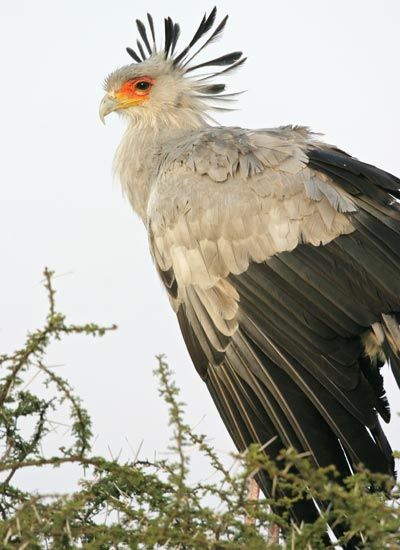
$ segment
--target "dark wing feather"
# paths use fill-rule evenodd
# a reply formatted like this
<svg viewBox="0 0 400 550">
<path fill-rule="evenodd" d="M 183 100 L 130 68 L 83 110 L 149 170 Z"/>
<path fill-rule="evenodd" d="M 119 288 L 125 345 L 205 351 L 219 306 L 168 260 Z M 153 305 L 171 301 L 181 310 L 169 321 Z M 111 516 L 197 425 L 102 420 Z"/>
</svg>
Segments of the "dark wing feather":
<svg viewBox="0 0 400 550">
<path fill-rule="evenodd" d="M 357 194 L 366 193 L 364 194 L 378 201 L 383 198 L 383 204 L 389 204 L 398 210 L 400 209 L 394 205 L 390 195 L 400 199 L 400 179 L 372 165 L 362 162 L 355 158 L 348 155 L 344 151 L 334 150 L 310 149 L 308 152 L 309 160 L 309 164 L 330 175 L 335 179 L 346 185 L 346 182 L 351 182 Z M 382 195 L 380 191 L 384 191 L 387 193 Z"/>
<path fill-rule="evenodd" d="M 371 323 L 379 319 L 379 311 L 374 311 L 362 297 L 362 285 L 350 285 L 352 276 L 360 276 L 354 263 L 349 261 L 345 268 L 339 263 L 338 273 L 328 273 L 331 280 L 349 268 L 343 286 L 347 285 L 348 310 L 343 312 L 345 299 L 343 295 L 336 299 L 339 289 L 332 283 L 329 293 L 325 285 L 327 272 L 318 267 L 319 256 L 334 255 L 337 242 L 325 247 L 300 246 L 295 251 L 282 254 L 262 264 L 252 264 L 245 274 L 228 277 L 240 295 L 239 329 L 233 336 L 225 354 L 219 354 L 219 360 L 211 364 L 199 339 L 206 339 L 204 332 L 187 321 L 183 306 L 178 313 L 181 328 L 192 359 L 207 385 L 218 409 L 238 449 L 242 451 L 252 442 L 264 444 L 275 437 L 274 445 L 265 449 L 274 458 L 281 447 L 294 447 L 300 452 L 308 452 L 318 466 L 334 463 L 344 477 L 360 463 L 375 471 L 394 473 L 394 465 L 390 447 L 380 427 L 376 409 L 388 419 L 387 403 L 380 383 L 371 379 L 380 375 L 362 353 L 360 336 Z M 313 519 L 310 503 L 300 503 L 295 519 Z M 307 255 L 317 268 L 313 272 L 298 265 Z M 264 474 L 259 481 L 264 492 L 268 495 L 270 482 Z M 337 332 L 331 327 L 330 318 L 343 325 Z M 360 303 L 359 313 L 352 307 L 353 303 Z M 287 269 L 288 264 L 296 269 Z"/>
<path fill-rule="evenodd" d="M 215 404 L 234 442 L 239 450 L 244 451 L 253 441 L 263 441 L 267 443 L 266 450 L 272 458 L 277 456 L 283 445 L 273 424 L 265 413 L 265 404 L 259 401 L 257 396 L 250 386 L 233 372 L 222 367 L 218 369 L 210 369 L 206 383 Z M 318 516 L 314 505 L 309 501 L 303 501 L 295 504 L 292 510 L 293 517 L 300 523 L 302 520 L 312 522 L 316 520 Z M 262 471 L 256 478 L 265 495 L 271 496 L 272 482 Z"/>
<path fill-rule="evenodd" d="M 343 242 L 346 253 L 352 255 L 354 252 L 369 273 L 375 277 L 376 292 L 380 292 L 382 313 L 389 313 L 395 327 L 395 334 L 384 327 L 386 338 L 382 346 L 389 361 L 395 378 L 400 388 L 400 348 L 399 313 L 400 279 L 399 275 L 400 255 L 400 203 L 396 200 L 400 198 L 400 179 L 371 165 L 362 162 L 338 150 L 309 149 L 308 153 L 309 165 L 329 176 L 352 195 L 359 211 L 352 216 L 352 221 L 357 230 L 358 241 L 364 250 L 354 249 L 354 242 Z M 386 294 L 382 294 L 382 285 L 391 296 L 386 300 Z M 352 191 L 346 187 L 351 181 Z"/>
</svg>

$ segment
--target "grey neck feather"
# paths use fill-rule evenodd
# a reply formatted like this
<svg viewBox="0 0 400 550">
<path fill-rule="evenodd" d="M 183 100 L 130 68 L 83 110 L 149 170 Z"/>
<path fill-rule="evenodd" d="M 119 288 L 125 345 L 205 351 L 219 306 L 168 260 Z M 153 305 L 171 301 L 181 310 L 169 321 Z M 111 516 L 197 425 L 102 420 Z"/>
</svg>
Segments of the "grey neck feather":
<svg viewBox="0 0 400 550">
<path fill-rule="evenodd" d="M 160 113 L 156 116 L 152 115 L 138 117 L 133 111 L 129 114 L 131 119 L 128 127 L 116 152 L 114 163 L 114 168 L 120 179 L 123 190 L 127 195 L 135 212 L 141 217 L 142 221 L 146 224 L 146 215 L 148 199 L 152 186 L 157 177 L 157 164 L 155 156 L 167 142 L 188 131 L 207 126 L 205 119 L 199 114 L 190 109 Z"/>
</svg>

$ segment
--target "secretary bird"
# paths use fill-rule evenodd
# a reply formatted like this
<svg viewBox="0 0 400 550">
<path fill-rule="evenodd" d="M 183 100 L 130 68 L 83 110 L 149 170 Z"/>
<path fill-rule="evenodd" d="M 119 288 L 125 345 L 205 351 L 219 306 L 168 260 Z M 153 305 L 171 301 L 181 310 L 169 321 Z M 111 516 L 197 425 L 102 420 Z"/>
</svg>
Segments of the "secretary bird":
<svg viewBox="0 0 400 550">
<path fill-rule="evenodd" d="M 137 19 L 137 50 L 126 48 L 134 62 L 112 72 L 105 80 L 106 94 L 100 104 L 100 118 L 115 111 L 127 118 L 128 126 L 114 160 L 125 193 L 147 229 L 151 254 L 177 318 L 194 366 L 206 385 L 237 448 L 243 452 L 251 443 L 268 444 L 266 452 L 273 457 L 288 447 L 308 453 L 315 466 L 334 464 L 342 476 L 350 475 L 361 462 L 373 472 L 395 473 L 392 451 L 378 419 L 389 422 L 390 412 L 380 369 L 388 361 L 398 384 L 400 379 L 400 179 L 327 144 L 305 127 L 291 126 L 257 130 L 217 125 L 208 112 L 221 109 L 235 98 L 218 79 L 245 63 L 240 51 L 195 64 L 194 60 L 221 35 L 228 17 L 215 26 L 216 8 L 202 21 L 189 44 L 178 52 L 179 25 L 167 17 L 162 48 L 157 47 L 153 18 L 148 14 L 147 25 Z M 293 506 L 294 521 L 312 521 L 318 512 L 312 499 Z M 265 495 L 270 495 L 271 480 L 262 472 L 257 479 Z"/>
</svg>

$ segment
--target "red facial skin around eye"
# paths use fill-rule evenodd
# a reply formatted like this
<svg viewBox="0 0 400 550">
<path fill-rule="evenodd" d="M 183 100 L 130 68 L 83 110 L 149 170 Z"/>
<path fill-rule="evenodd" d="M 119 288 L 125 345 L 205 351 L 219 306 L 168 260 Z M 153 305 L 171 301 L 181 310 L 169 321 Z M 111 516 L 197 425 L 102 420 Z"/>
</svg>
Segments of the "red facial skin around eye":
<svg viewBox="0 0 400 550">
<path fill-rule="evenodd" d="M 124 83 L 122 87 L 118 91 L 118 93 L 125 96 L 125 97 L 134 98 L 146 99 L 150 92 L 153 84 L 154 84 L 155 80 L 149 77 L 144 76 L 130 80 Z M 136 84 L 139 82 L 146 82 L 150 84 L 149 88 L 145 90 L 141 90 L 136 88 Z"/>
</svg>

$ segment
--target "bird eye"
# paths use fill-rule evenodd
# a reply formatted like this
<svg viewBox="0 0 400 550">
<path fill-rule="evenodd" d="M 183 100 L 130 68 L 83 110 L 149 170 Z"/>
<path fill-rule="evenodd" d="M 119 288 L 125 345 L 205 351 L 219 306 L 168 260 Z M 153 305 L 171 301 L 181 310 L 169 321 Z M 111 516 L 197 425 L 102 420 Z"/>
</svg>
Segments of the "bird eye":
<svg viewBox="0 0 400 550">
<path fill-rule="evenodd" d="M 137 90 L 143 91 L 148 90 L 150 86 L 150 83 L 145 81 L 138 81 L 135 86 Z"/>
</svg>

